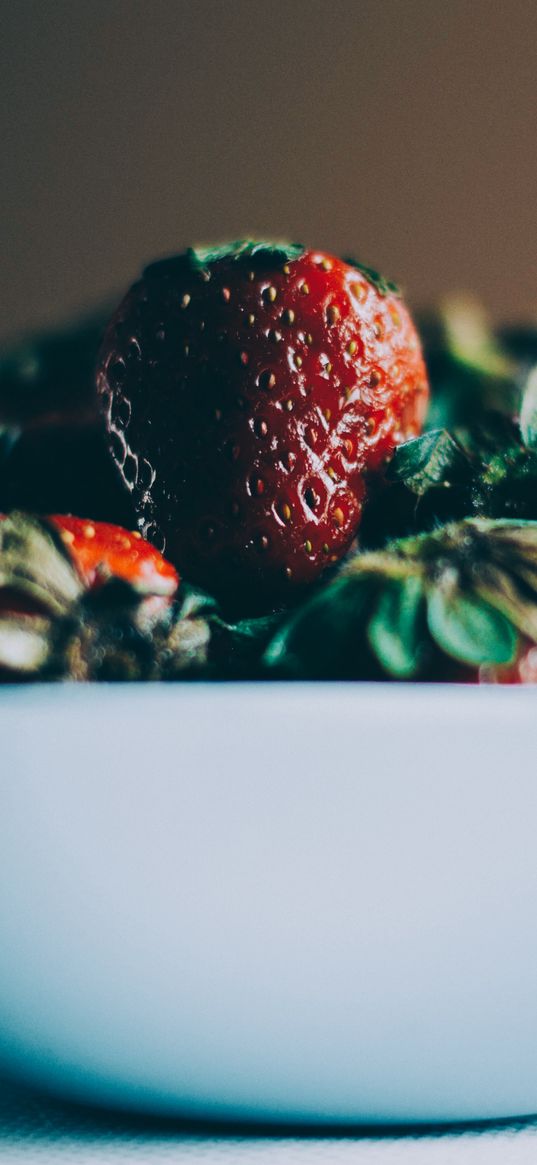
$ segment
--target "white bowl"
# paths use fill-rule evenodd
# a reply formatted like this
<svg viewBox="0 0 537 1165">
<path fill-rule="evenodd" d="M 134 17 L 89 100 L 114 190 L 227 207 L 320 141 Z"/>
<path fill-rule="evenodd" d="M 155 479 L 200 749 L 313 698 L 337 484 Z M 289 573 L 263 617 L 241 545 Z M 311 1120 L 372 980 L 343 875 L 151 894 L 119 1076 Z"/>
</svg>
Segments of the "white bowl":
<svg viewBox="0 0 537 1165">
<path fill-rule="evenodd" d="M 0 695 L 0 1051 L 4 1067 L 46 1088 L 78 1099 L 163 1113 L 269 1121 L 398 1123 L 497 1117 L 537 1111 L 537 787 L 535 770 L 536 696 L 534 689 L 279 683 L 270 685 L 141 685 L 4 688 Z"/>
</svg>

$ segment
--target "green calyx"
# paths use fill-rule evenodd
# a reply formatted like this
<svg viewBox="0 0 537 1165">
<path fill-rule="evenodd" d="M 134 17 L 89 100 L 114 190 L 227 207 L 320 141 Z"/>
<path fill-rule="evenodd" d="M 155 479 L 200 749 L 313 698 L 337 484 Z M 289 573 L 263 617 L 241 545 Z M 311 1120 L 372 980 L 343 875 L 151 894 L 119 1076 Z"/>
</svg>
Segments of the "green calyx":
<svg viewBox="0 0 537 1165">
<path fill-rule="evenodd" d="M 398 447 L 388 469 L 387 480 L 397 482 L 403 482 L 410 491 L 421 497 L 432 487 L 444 484 L 457 477 L 467 481 L 470 471 L 468 457 L 459 442 L 445 430 L 435 430 L 427 433 Z"/>
<path fill-rule="evenodd" d="M 518 420 L 506 411 L 483 410 L 475 420 L 451 429 L 432 429 L 396 448 L 380 487 L 372 488 L 361 531 L 362 546 L 369 547 L 383 545 L 387 540 L 436 527 L 464 517 L 501 518 L 537 521 L 537 374 L 534 369 L 520 382 Z"/>
<path fill-rule="evenodd" d="M 304 252 L 304 247 L 300 244 L 289 243 L 281 241 L 247 240 L 238 241 L 207 246 L 199 246 L 190 249 L 187 253 L 193 266 L 206 270 L 214 263 L 224 259 L 239 262 L 247 261 L 256 264 L 272 264 L 276 265 L 292 261 L 299 258 Z"/>
<path fill-rule="evenodd" d="M 155 261 L 145 268 L 143 274 L 148 279 L 168 277 L 174 277 L 180 274 L 194 274 L 203 279 L 209 279 L 212 265 L 223 260 L 239 264 L 246 264 L 255 269 L 267 267 L 278 267 L 301 257 L 305 250 L 302 245 L 283 241 L 249 240 L 242 240 L 189 248 L 185 252 Z"/>
<path fill-rule="evenodd" d="M 337 577 L 283 623 L 265 653 L 265 665 L 279 673 L 300 677 L 379 678 L 385 675 L 400 679 L 431 677 L 442 656 L 473 669 L 483 666 L 507 666 L 515 660 L 521 636 L 537 641 L 537 522 L 496 521 L 471 518 L 433 532 L 393 542 L 381 551 L 354 555 Z"/>
<path fill-rule="evenodd" d="M 148 594 L 143 582 L 132 584 L 113 576 L 95 589 L 88 589 L 71 560 L 69 549 L 53 523 L 31 514 L 13 512 L 0 522 L 0 682 L 48 680 L 137 681 L 171 680 L 188 676 L 243 678 L 259 674 L 261 655 L 282 617 L 281 613 L 230 622 L 224 618 L 214 597 L 182 580 L 175 602 L 156 610 L 152 604 L 155 592 Z"/>
<path fill-rule="evenodd" d="M 56 528 L 44 519 L 31 515 L 14 512 L 0 521 L 0 592 L 9 593 L 39 609 L 43 614 L 52 617 L 66 614 L 83 593 L 83 585 L 70 559 L 66 548 Z"/>
<path fill-rule="evenodd" d="M 216 606 L 206 597 L 183 585 L 178 603 L 155 610 L 144 586 L 112 577 L 96 589 L 89 589 L 74 566 L 67 547 L 53 522 L 30 514 L 14 512 L 0 521 L 0 681 L 63 680 L 166 680 L 206 665 L 211 632 L 206 614 Z"/>
<path fill-rule="evenodd" d="M 369 267 L 350 257 L 345 257 L 344 261 L 349 265 L 361 272 L 365 277 L 375 288 L 380 296 L 385 297 L 389 295 L 401 296 L 401 292 L 397 284 L 387 279 L 375 269 Z"/>
</svg>

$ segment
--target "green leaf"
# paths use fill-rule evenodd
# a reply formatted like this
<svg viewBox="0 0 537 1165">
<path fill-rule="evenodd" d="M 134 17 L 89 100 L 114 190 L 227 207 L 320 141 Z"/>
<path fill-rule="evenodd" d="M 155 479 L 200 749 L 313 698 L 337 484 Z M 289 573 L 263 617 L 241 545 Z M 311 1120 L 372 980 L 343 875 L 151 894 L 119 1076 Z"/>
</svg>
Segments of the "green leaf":
<svg viewBox="0 0 537 1165">
<path fill-rule="evenodd" d="M 423 495 L 430 487 L 458 477 L 459 480 L 470 476 L 470 462 L 460 445 L 446 430 L 434 430 L 405 443 L 397 448 L 387 473 L 388 480 L 403 481 L 410 490 L 419 496 Z"/>
<path fill-rule="evenodd" d="M 300 244 L 281 241 L 243 240 L 232 242 L 191 248 L 188 253 L 193 264 L 204 269 L 221 259 L 244 260 L 248 259 L 257 260 L 261 259 L 275 264 L 289 262 L 300 257 L 304 252 L 304 247 Z"/>
<path fill-rule="evenodd" d="M 14 593 L 22 599 L 30 599 L 51 616 L 64 615 L 82 594 L 84 589 L 82 580 L 73 564 L 65 544 L 53 523 L 34 515 L 13 511 L 0 524 L 0 587 Z"/>
<path fill-rule="evenodd" d="M 275 669 L 281 674 L 305 678 L 360 678 L 363 663 L 366 615 L 369 608 L 372 591 L 377 586 L 377 580 L 367 576 L 337 578 L 326 585 L 292 615 L 271 640 L 263 656 L 263 662 L 266 667 Z"/>
<path fill-rule="evenodd" d="M 533 580 L 533 587 L 528 585 L 526 579 L 517 578 L 515 568 L 512 573 L 490 562 L 475 580 L 475 591 L 483 600 L 503 613 L 519 632 L 537 642 L 537 596 L 536 591 L 537 575 Z"/>
<path fill-rule="evenodd" d="M 218 609 L 218 605 L 215 599 L 207 592 L 184 581 L 181 581 L 179 589 L 178 598 L 180 603 L 178 615 L 180 619 L 197 618 L 202 616 L 207 617 L 217 613 Z"/>
<path fill-rule="evenodd" d="M 241 640 L 260 641 L 267 640 L 270 636 L 281 623 L 283 618 L 282 613 L 278 612 L 267 615 L 248 618 L 244 619 L 232 624 L 221 624 L 225 625 L 230 634 Z"/>
<path fill-rule="evenodd" d="M 537 365 L 531 372 L 527 381 L 522 400 L 519 423 L 521 435 L 525 445 L 530 449 L 537 450 Z"/>
<path fill-rule="evenodd" d="M 211 618 L 210 622 L 214 635 L 211 653 L 211 663 L 217 675 L 223 678 L 250 678 L 258 676 L 262 665 L 262 658 L 265 647 L 285 617 L 284 613 L 277 612 L 263 616 L 246 618 L 234 623 L 228 623 L 218 616 Z"/>
<path fill-rule="evenodd" d="M 345 257 L 344 262 L 360 271 L 372 285 L 374 285 L 379 295 L 383 297 L 389 295 L 395 295 L 400 297 L 401 293 L 396 283 L 387 279 L 377 271 L 361 263 L 355 259 L 350 257 Z"/>
<path fill-rule="evenodd" d="M 466 295 L 447 296 L 436 311 L 422 316 L 419 322 L 431 384 L 431 396 L 426 425 L 428 429 L 446 427 L 452 431 L 456 427 L 482 421 L 491 409 L 512 418 L 518 413 L 520 398 L 519 371 L 513 354 L 493 331 L 487 317 L 478 301 Z"/>
<path fill-rule="evenodd" d="M 437 585 L 429 595 L 427 616 L 430 633 L 439 647 L 449 655 L 462 662 L 476 666 L 484 664 L 508 664 L 514 660 L 519 639 L 516 630 L 504 615 L 472 594 L 466 594 Z"/>
<path fill-rule="evenodd" d="M 514 372 L 514 366 L 512 361 L 503 349 L 495 336 L 486 313 L 477 299 L 471 295 L 458 293 L 444 298 L 442 313 L 448 347 L 453 356 L 465 367 L 492 378 L 510 380 Z"/>
<path fill-rule="evenodd" d="M 382 593 L 374 613 L 368 625 L 367 632 L 369 643 L 384 669 L 396 678 L 405 679 L 415 675 L 419 667 L 420 659 L 420 651 L 423 641 L 423 622 L 424 592 L 421 577 L 411 575 L 408 579 L 394 580 L 388 583 Z"/>
<path fill-rule="evenodd" d="M 169 277 L 177 279 L 181 276 L 186 278 L 195 274 L 206 280 L 210 277 L 209 269 L 212 264 L 223 259 L 252 264 L 253 267 L 264 266 L 279 266 L 298 258 L 304 253 L 304 247 L 300 244 L 281 241 L 243 240 L 190 248 L 185 252 L 158 259 L 144 268 L 143 275 L 147 279 Z"/>
</svg>

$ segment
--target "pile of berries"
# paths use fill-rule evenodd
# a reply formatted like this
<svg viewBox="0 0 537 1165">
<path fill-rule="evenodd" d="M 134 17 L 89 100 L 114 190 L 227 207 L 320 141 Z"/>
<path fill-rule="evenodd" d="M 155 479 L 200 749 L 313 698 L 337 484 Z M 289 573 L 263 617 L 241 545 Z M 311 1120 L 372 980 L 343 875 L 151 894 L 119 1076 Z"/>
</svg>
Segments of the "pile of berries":
<svg viewBox="0 0 537 1165">
<path fill-rule="evenodd" d="M 5 678 L 170 678 L 192 667 L 217 675 L 273 673 L 340 677 L 528 680 L 535 676 L 532 612 L 515 605 L 469 593 L 461 548 L 471 535 L 485 559 L 488 545 L 505 545 L 492 529 L 478 540 L 465 522 L 491 499 L 490 458 L 459 436 L 422 434 L 431 393 L 418 333 L 396 286 L 366 266 L 294 244 L 249 241 L 197 249 L 149 265 L 117 308 L 96 345 L 97 327 L 48 344 L 0 363 L 0 504 L 5 509 L 84 512 L 89 518 L 12 516 L 0 527 L 0 674 Z M 535 456 L 510 416 L 512 460 L 523 499 Z M 426 538 L 417 551 L 410 537 L 457 517 L 444 539 Z M 521 556 L 533 556 L 533 540 L 517 540 L 518 573 Z M 509 471 L 493 497 L 509 498 Z M 88 388 L 89 350 L 96 365 L 95 386 Z M 506 368 L 491 374 L 497 389 Z M 425 520 L 413 530 L 419 505 Z M 525 524 L 537 517 L 530 502 Z"/>
</svg>

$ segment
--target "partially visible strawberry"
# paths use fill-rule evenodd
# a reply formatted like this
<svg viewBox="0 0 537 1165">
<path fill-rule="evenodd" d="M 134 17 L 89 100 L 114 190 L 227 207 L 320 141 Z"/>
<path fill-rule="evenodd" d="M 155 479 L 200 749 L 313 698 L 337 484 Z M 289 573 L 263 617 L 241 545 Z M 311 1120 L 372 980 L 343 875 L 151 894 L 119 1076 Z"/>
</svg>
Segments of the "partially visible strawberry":
<svg viewBox="0 0 537 1165">
<path fill-rule="evenodd" d="M 493 666 L 480 668 L 475 681 L 484 684 L 506 684 L 510 685 L 529 684 L 537 684 L 537 645 L 532 642 L 524 642 L 521 646 L 515 661 L 510 667 Z"/>
<path fill-rule="evenodd" d="M 519 646 L 516 657 L 511 664 L 485 664 L 477 668 L 471 668 L 447 659 L 446 655 L 437 659 L 435 668 L 426 678 L 431 681 L 445 683 L 461 683 L 473 685 L 524 685 L 537 683 L 537 646 L 534 642 L 522 640 Z"/>
<path fill-rule="evenodd" d="M 264 663 L 282 675 L 310 678 L 429 680 L 435 682 L 496 683 L 529 683 L 537 679 L 537 521 L 467 519 L 415 537 L 396 540 L 382 550 L 354 555 L 339 574 L 282 623 L 266 650 Z"/>
<path fill-rule="evenodd" d="M 108 427 L 112 453 L 133 498 L 141 530 L 176 562 L 182 572 L 216 590 L 228 587 L 277 595 L 313 581 L 348 549 L 360 522 L 368 474 L 378 471 L 397 444 L 420 432 L 428 396 L 427 378 L 416 331 L 395 287 L 368 268 L 293 244 L 245 243 L 189 252 L 150 266 L 121 303 L 108 328 L 99 361 L 98 384 Z"/>
<path fill-rule="evenodd" d="M 40 520 L 58 532 L 71 562 L 81 583 L 81 590 L 97 588 L 112 579 L 119 579 L 131 585 L 138 594 L 144 598 L 144 611 L 156 613 L 165 608 L 179 586 L 179 578 L 176 570 L 155 547 L 143 540 L 138 531 L 130 532 L 113 524 L 93 521 L 67 515 L 54 515 Z M 38 572 L 39 564 L 30 561 L 27 568 L 28 578 L 26 588 L 22 576 L 16 588 L 8 573 L 6 582 L 6 568 L 0 570 L 0 611 L 5 611 L 31 614 L 49 606 L 50 596 L 47 591 L 45 570 L 42 592 L 35 587 L 34 572 Z M 31 558 L 31 550 L 25 546 L 22 558 Z M 52 577 L 48 591 L 55 585 Z M 4 521 L 7 515 L 0 515 L 0 521 Z"/>
<path fill-rule="evenodd" d="M 87 586 L 92 588 L 111 578 L 120 578 L 148 594 L 168 598 L 174 594 L 179 584 L 179 578 L 176 570 L 161 554 L 157 549 L 142 538 L 138 531 L 131 532 L 110 523 L 90 521 L 68 515 L 53 515 L 49 520 L 57 527 L 72 559 Z"/>
<path fill-rule="evenodd" d="M 175 570 L 156 549 L 125 530 L 106 523 L 94 523 L 69 516 L 39 517 L 14 511 L 0 520 L 0 681 L 52 679 L 95 680 L 149 680 L 169 678 L 205 664 L 211 631 L 205 615 L 210 606 L 206 597 L 181 588 L 179 602 L 173 602 L 179 581 Z"/>
</svg>

